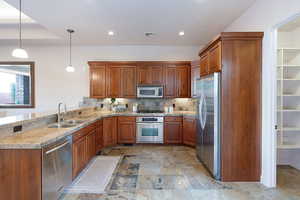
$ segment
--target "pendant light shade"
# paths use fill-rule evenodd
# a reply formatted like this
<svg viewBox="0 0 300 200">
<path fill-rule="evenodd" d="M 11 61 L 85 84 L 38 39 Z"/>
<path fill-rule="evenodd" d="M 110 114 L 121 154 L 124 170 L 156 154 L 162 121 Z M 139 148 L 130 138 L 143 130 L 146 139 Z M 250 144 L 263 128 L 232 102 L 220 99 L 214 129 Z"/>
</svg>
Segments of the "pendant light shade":
<svg viewBox="0 0 300 200">
<path fill-rule="evenodd" d="M 14 49 L 12 53 L 12 55 L 13 57 L 25 59 L 28 58 L 28 55 L 25 49 L 22 48 L 22 20 L 21 22 L 22 18 L 21 19 L 22 15 L 22 4 L 21 0 L 19 0 L 19 48 Z"/>
<path fill-rule="evenodd" d="M 67 72 L 74 72 L 75 70 L 75 69 L 72 65 L 72 33 L 74 33 L 74 30 L 70 29 L 67 29 L 67 33 L 68 32 L 70 36 L 69 37 L 69 65 L 65 68 Z"/>
</svg>

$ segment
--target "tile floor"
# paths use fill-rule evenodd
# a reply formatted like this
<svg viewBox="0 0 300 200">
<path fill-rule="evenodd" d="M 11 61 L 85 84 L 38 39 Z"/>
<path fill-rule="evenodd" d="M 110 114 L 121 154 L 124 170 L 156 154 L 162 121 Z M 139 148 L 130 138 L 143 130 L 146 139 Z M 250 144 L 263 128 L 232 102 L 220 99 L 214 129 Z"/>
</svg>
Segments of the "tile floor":
<svg viewBox="0 0 300 200">
<path fill-rule="evenodd" d="M 217 200 L 293 200 L 300 199 L 300 172 L 288 166 L 283 166 L 278 168 L 278 187 L 275 189 L 268 189 L 258 183 L 224 183 L 213 180 L 196 158 L 194 149 L 186 146 L 167 146 L 145 145 L 137 145 L 135 146 L 120 146 L 105 150 L 102 154 L 107 155 L 122 155 L 123 157 L 118 166 L 108 186 L 106 194 L 67 194 L 61 199 L 66 200 L 198 200 L 202 199 Z"/>
</svg>

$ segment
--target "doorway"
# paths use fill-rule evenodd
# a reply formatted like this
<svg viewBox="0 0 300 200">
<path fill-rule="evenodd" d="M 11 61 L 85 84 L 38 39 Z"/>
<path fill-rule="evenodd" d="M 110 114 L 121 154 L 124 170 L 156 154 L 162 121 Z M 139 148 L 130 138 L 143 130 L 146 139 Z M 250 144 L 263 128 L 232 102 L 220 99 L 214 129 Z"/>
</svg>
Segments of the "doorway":
<svg viewBox="0 0 300 200">
<path fill-rule="evenodd" d="M 277 48 L 276 52 L 277 56 L 276 73 L 277 82 L 276 101 L 276 119 L 277 128 L 276 126 L 277 136 L 277 160 L 276 164 L 277 168 L 276 177 L 277 187 L 287 187 L 290 189 L 294 189 L 291 187 L 299 187 L 300 181 L 300 104 L 300 29 L 300 16 L 298 16 L 281 25 L 277 29 Z"/>
</svg>

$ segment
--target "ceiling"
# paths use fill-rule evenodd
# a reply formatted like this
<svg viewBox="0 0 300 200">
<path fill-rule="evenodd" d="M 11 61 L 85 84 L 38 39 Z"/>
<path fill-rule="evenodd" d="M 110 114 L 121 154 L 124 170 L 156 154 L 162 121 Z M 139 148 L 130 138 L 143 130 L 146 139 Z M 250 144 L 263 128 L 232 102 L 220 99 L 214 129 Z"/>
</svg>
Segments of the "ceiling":
<svg viewBox="0 0 300 200">
<path fill-rule="evenodd" d="M 49 44 L 66 43 L 67 37 L 66 29 L 71 28 L 75 30 L 74 41 L 76 44 L 87 45 L 202 45 L 206 43 L 244 12 L 255 0 L 150 0 L 55 0 L 47 1 L 23 0 L 23 11 L 28 17 L 27 22 L 24 26 L 24 33 L 25 43 L 41 44 L 45 43 Z M 0 14 L 0 43 L 6 44 L 15 42 L 18 35 L 16 21 L 4 22 Z M 18 0 L 5 0 L 5 1 L 18 9 Z M 152 32 L 156 34 L 151 37 L 146 37 L 144 32 Z M 111 30 L 116 34 L 110 37 L 107 33 Z M 178 35 L 179 31 L 184 31 L 186 35 L 182 36 Z"/>
<path fill-rule="evenodd" d="M 298 17 L 289 22 L 281 26 L 278 30 L 278 31 L 283 32 L 291 32 L 299 28 L 300 28 L 300 17 Z"/>
</svg>

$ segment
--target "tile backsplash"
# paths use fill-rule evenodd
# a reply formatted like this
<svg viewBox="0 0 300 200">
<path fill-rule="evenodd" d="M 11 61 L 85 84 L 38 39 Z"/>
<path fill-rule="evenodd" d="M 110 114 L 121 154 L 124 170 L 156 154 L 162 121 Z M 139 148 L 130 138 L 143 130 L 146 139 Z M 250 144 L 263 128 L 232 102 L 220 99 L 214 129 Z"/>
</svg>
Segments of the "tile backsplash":
<svg viewBox="0 0 300 200">
<path fill-rule="evenodd" d="M 160 110 L 164 110 L 165 105 L 166 106 L 170 106 L 175 105 L 174 110 L 175 111 L 195 111 L 196 107 L 196 105 L 197 99 L 185 98 L 163 99 L 134 99 L 116 98 L 115 105 L 118 104 L 118 105 L 123 104 L 128 105 L 128 111 L 132 111 L 133 104 L 134 105 L 138 105 L 139 109 Z M 81 101 L 80 106 L 95 106 L 102 110 L 111 110 L 112 105 L 111 104 L 111 98 L 99 99 L 94 99 L 86 97 L 84 97 L 82 103 Z M 100 107 L 103 106 L 102 108 Z"/>
</svg>

